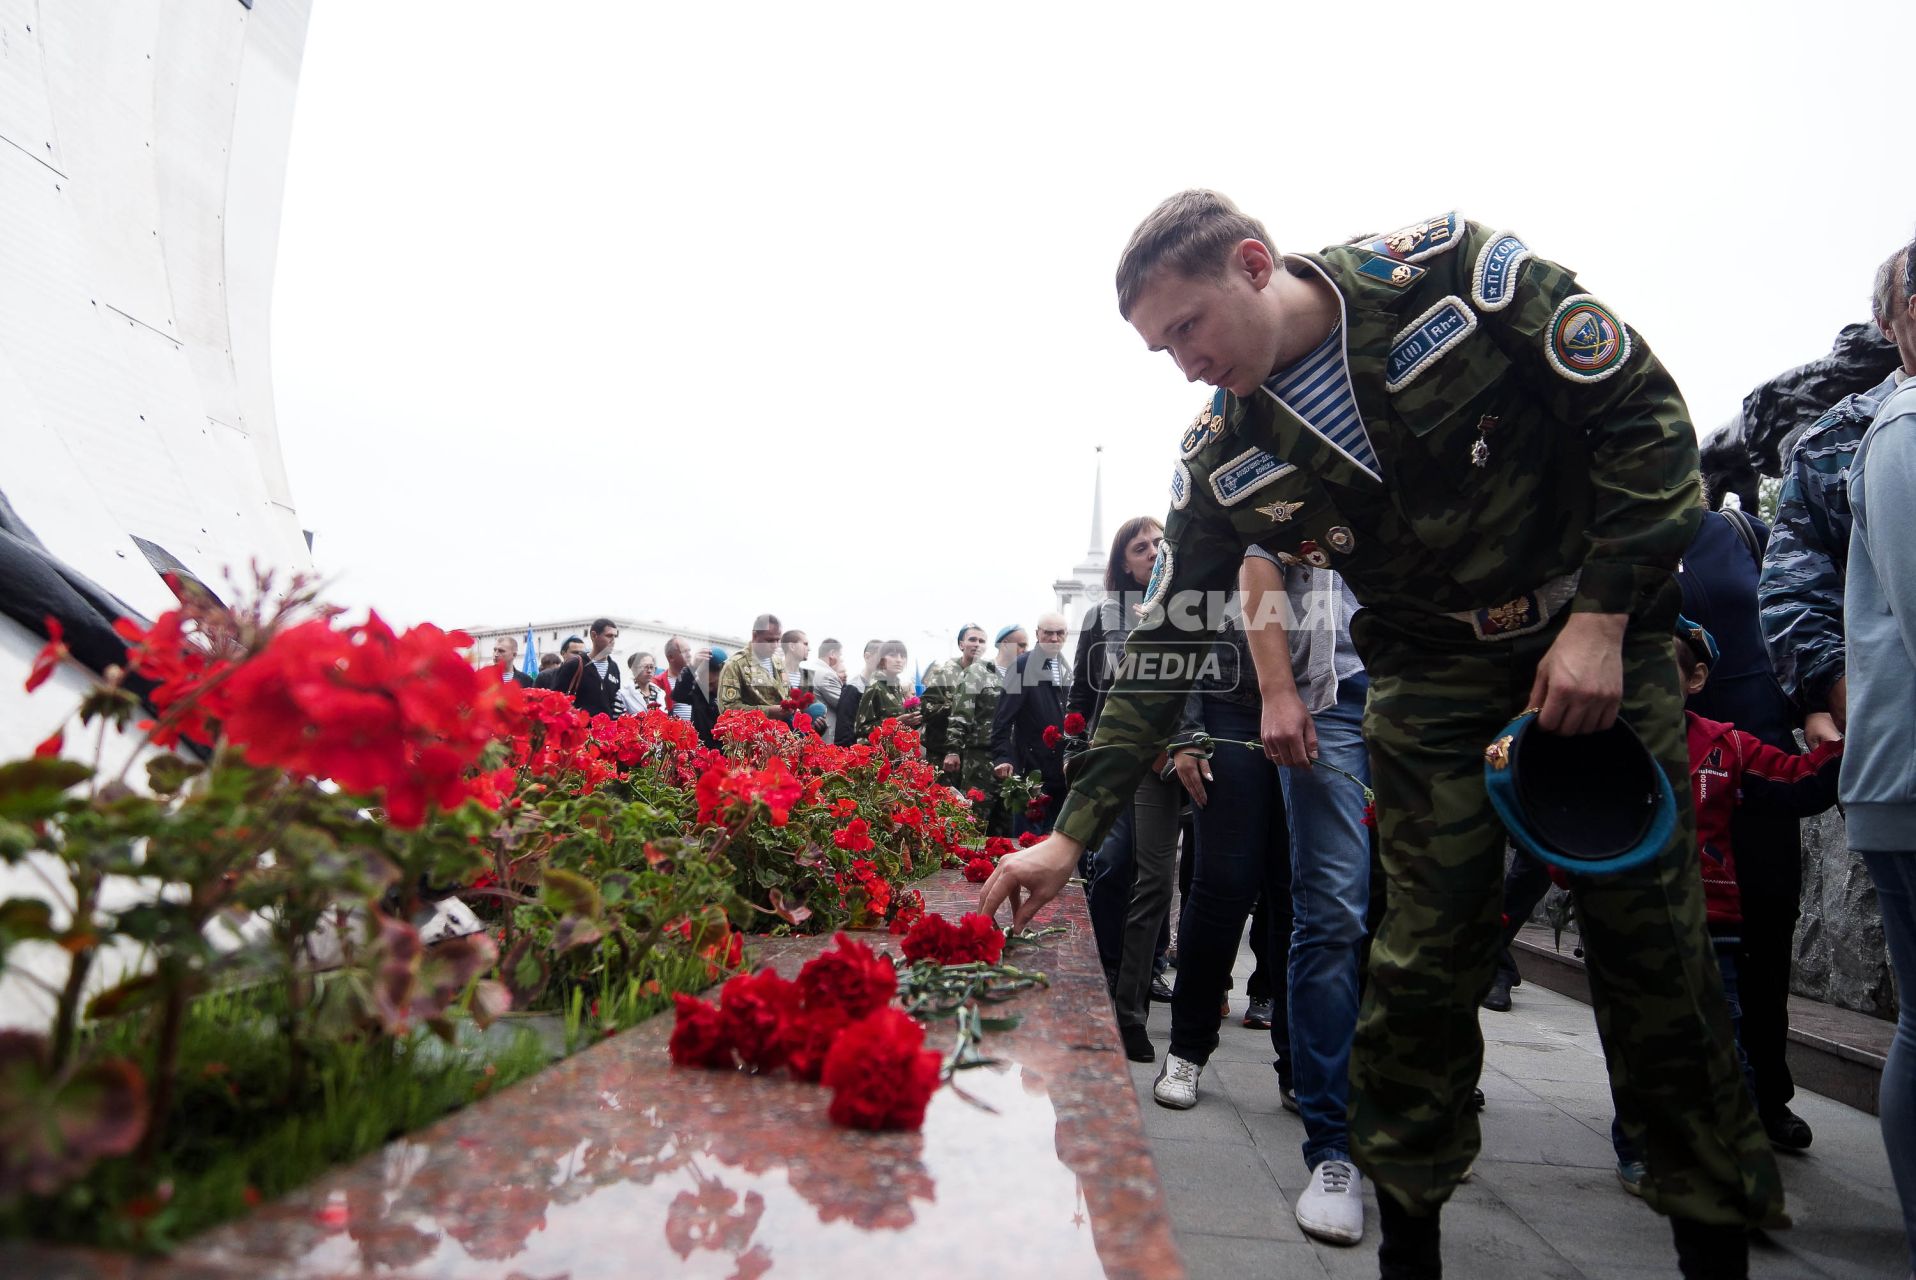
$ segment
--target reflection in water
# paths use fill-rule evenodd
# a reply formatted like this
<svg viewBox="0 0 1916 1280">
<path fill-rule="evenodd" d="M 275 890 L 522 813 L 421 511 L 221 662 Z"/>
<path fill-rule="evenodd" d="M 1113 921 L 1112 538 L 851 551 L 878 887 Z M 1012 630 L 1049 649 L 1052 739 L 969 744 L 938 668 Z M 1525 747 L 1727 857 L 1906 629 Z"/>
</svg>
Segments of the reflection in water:
<svg viewBox="0 0 1916 1280">
<path fill-rule="evenodd" d="M 1082 1098 L 1058 1107 L 1042 1074 L 1012 1063 L 965 1072 L 964 1089 L 990 1105 L 988 1112 L 941 1090 L 918 1133 L 863 1133 L 832 1128 L 826 1117 L 826 1091 L 796 1082 L 672 1071 L 664 1080 L 613 1059 L 598 1080 L 580 1079 L 484 1126 L 461 1122 L 435 1141 L 394 1143 L 381 1160 L 355 1169 L 322 1209 L 229 1230 L 199 1260 L 233 1262 L 265 1255 L 295 1259 L 299 1274 L 421 1272 L 450 1277 L 521 1274 L 701 1276 L 711 1280 L 756 1280 L 776 1271 L 790 1276 L 911 1271 L 930 1239 L 987 1269 L 994 1246 L 1016 1242 L 1024 1264 L 1042 1263 L 1049 1280 L 1102 1275 L 1094 1235 L 1125 1216 L 1125 1207 L 1100 1196 L 1100 1178 L 1088 1157 L 1110 1133 L 1109 1098 Z M 1028 1224 L 981 1238 L 980 1222 Z M 591 1099 L 576 1112 L 551 1113 L 567 1097 Z"/>
</svg>

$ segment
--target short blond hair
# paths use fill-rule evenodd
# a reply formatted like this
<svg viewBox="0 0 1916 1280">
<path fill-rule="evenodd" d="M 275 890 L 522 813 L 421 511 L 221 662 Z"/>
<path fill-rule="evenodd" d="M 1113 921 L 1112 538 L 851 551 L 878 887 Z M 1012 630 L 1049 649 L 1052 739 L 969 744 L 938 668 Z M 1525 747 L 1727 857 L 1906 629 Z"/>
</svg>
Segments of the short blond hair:
<svg viewBox="0 0 1916 1280">
<path fill-rule="evenodd" d="M 1261 222 L 1243 213 L 1227 196 L 1204 188 L 1181 191 L 1160 203 L 1135 229 L 1121 256 L 1116 276 L 1120 313 L 1126 320 L 1152 274 L 1163 266 L 1198 280 L 1212 277 L 1224 271 L 1230 251 L 1247 238 L 1258 240 L 1277 257 L 1272 241 Z"/>
</svg>

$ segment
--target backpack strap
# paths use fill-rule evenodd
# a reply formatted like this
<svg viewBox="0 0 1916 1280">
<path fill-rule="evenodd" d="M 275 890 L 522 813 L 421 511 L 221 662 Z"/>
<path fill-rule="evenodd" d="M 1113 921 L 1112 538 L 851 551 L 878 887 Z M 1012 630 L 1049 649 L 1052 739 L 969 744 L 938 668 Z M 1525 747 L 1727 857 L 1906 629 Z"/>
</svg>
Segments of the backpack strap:
<svg viewBox="0 0 1916 1280">
<path fill-rule="evenodd" d="M 1738 535 L 1760 572 L 1762 566 L 1764 553 L 1763 540 L 1747 513 L 1739 509 L 1724 508 L 1716 512 L 1727 520 Z"/>
</svg>

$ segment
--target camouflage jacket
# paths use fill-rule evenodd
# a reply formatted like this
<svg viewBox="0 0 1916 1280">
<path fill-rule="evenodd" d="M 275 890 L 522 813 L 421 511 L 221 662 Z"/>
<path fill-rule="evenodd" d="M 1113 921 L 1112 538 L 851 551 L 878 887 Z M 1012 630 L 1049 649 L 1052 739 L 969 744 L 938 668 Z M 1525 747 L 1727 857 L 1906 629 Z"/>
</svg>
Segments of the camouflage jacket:
<svg viewBox="0 0 1916 1280">
<path fill-rule="evenodd" d="M 858 703 L 854 727 L 855 737 L 862 739 L 887 718 L 894 718 L 903 714 L 903 702 L 908 693 L 898 678 L 875 673 L 868 681 Z"/>
<path fill-rule="evenodd" d="M 718 691 L 718 708 L 721 713 L 746 708 L 774 711 L 790 695 L 782 655 L 776 648 L 772 655 L 773 673 L 769 678 L 748 644 L 726 660 L 719 674 Z"/>
<path fill-rule="evenodd" d="M 1852 459 L 1860 440 L 1897 383 L 1894 374 L 1877 387 L 1845 397 L 1804 430 L 1792 449 L 1785 467 L 1758 588 L 1761 624 L 1778 682 L 1803 711 L 1827 710 L 1829 689 L 1845 670 L 1843 602 L 1851 523 L 1848 483 Z"/>
<path fill-rule="evenodd" d="M 1351 389 L 1381 477 L 1263 390 L 1246 401 L 1220 389 L 1180 439 L 1164 536 L 1146 602 L 1169 606 L 1142 620 L 1128 641 L 1130 652 L 1164 651 L 1209 637 L 1213 610 L 1180 605 L 1232 589 L 1245 546 L 1261 544 L 1283 563 L 1336 568 L 1375 624 L 1418 642 L 1455 645 L 1542 630 L 1555 609 L 1643 615 L 1673 598 L 1672 573 L 1699 520 L 1696 435 L 1674 382 L 1642 340 L 1562 267 L 1533 255 L 1518 237 L 1488 230 L 1452 214 L 1371 240 L 1285 260 L 1287 270 L 1328 280 L 1340 300 Z M 1140 662 L 1108 697 L 1093 746 L 1083 757 L 1055 829 L 1090 845 L 1096 842 L 1176 726 L 1185 691 L 1146 679 Z"/>
<path fill-rule="evenodd" d="M 941 762 L 947 750 L 949 719 L 963 673 L 962 658 L 953 657 L 936 662 L 924 672 L 922 679 L 921 709 L 922 717 L 921 736 L 928 758 L 935 762 Z"/>
<path fill-rule="evenodd" d="M 1003 687 L 1002 671 L 993 660 L 981 658 L 962 672 L 959 684 L 954 694 L 947 724 L 945 750 L 949 753 L 986 755 L 989 751 L 996 706 Z"/>
</svg>

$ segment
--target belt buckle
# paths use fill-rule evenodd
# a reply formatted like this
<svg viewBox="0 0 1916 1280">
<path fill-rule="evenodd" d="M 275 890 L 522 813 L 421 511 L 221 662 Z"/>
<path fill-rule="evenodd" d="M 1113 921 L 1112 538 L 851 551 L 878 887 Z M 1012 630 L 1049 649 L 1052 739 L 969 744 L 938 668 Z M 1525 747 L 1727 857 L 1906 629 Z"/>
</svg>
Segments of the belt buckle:
<svg viewBox="0 0 1916 1280">
<path fill-rule="evenodd" d="M 1536 591 L 1526 593 L 1502 604 L 1473 611 L 1470 616 L 1470 624 L 1479 640 L 1492 641 L 1520 636 L 1540 629 L 1548 620 Z"/>
</svg>

